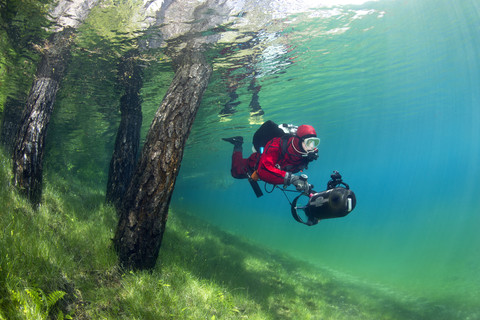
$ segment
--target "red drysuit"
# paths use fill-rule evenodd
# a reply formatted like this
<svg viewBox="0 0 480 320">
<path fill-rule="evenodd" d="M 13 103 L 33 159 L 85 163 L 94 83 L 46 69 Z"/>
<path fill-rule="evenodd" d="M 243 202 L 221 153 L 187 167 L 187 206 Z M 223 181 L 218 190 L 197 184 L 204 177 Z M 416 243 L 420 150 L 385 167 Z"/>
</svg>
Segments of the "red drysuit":
<svg viewBox="0 0 480 320">
<path fill-rule="evenodd" d="M 294 149 L 301 150 L 298 137 L 291 137 L 288 141 L 278 138 L 274 138 L 266 144 L 263 154 L 253 153 L 248 159 L 243 159 L 242 152 L 238 151 L 234 152 L 232 156 L 232 167 L 231 172 L 233 177 L 238 179 L 247 178 L 247 173 L 252 174 L 254 171 L 258 160 L 257 175 L 261 180 L 271 184 L 283 184 L 286 172 L 296 173 L 306 168 L 309 161 Z M 282 143 L 288 143 L 288 147 L 282 158 Z M 292 144 L 295 143 L 295 149 Z"/>
</svg>

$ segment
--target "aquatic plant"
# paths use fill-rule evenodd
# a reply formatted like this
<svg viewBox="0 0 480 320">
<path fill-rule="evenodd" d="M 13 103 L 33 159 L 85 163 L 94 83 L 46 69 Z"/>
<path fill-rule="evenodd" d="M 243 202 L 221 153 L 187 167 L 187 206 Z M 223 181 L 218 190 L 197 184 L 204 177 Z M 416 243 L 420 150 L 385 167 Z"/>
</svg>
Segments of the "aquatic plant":
<svg viewBox="0 0 480 320">
<path fill-rule="evenodd" d="M 52 314 L 52 311 L 57 302 L 63 298 L 67 294 L 63 291 L 54 291 L 47 295 L 40 289 L 32 288 L 28 288 L 21 291 L 12 291 L 11 294 L 15 302 L 19 302 L 19 311 L 28 319 L 37 319 L 41 320 L 49 318 Z M 73 318 L 69 315 L 65 316 L 61 310 L 59 310 L 55 316 L 56 320 L 71 319 Z"/>
</svg>

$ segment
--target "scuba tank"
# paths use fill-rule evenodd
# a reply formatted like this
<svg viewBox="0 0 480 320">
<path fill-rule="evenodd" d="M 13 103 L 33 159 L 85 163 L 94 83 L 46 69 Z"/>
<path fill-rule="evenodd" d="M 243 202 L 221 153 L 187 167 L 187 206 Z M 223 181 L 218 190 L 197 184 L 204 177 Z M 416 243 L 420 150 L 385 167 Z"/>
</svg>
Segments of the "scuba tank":
<svg viewBox="0 0 480 320">
<path fill-rule="evenodd" d="M 266 144 L 271 140 L 276 137 L 281 137 L 287 134 L 290 135 L 295 135 L 298 127 L 294 125 L 290 124 L 283 124 L 277 125 L 274 121 L 268 120 L 261 125 L 254 134 L 252 143 L 254 148 L 253 151 L 262 153 L 261 151 Z"/>
</svg>

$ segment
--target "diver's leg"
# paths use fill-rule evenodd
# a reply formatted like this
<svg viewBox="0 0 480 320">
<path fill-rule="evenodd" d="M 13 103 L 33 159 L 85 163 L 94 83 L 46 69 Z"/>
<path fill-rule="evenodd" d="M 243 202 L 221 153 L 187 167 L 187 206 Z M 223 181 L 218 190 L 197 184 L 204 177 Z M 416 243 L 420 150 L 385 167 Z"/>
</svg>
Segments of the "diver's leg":
<svg viewBox="0 0 480 320">
<path fill-rule="evenodd" d="M 240 151 L 241 153 L 242 149 L 243 141 L 243 137 L 239 136 L 234 136 L 236 137 L 226 138 L 222 138 L 222 140 L 232 143 L 234 146 L 234 152 L 236 151 Z"/>
<path fill-rule="evenodd" d="M 239 179 L 244 179 L 248 178 L 247 174 L 248 170 L 248 159 L 244 159 L 242 153 L 242 151 L 234 151 L 232 155 L 232 162 L 231 173 L 234 178 Z"/>
<path fill-rule="evenodd" d="M 242 149 L 243 141 L 243 137 L 239 136 L 228 138 L 223 138 L 223 140 L 232 143 L 234 146 L 232 157 L 231 173 L 234 178 L 241 179 L 247 178 L 248 164 L 248 159 L 243 159 Z"/>
</svg>

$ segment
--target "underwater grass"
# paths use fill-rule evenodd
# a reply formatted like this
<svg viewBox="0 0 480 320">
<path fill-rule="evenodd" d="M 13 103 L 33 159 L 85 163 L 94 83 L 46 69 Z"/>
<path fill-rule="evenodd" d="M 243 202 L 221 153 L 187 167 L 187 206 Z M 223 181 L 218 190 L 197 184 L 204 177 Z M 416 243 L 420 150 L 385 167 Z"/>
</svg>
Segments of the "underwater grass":
<svg viewBox="0 0 480 320">
<path fill-rule="evenodd" d="M 156 269 L 149 271 L 127 271 L 119 269 L 111 241 L 117 218 L 113 208 L 103 204 L 103 192 L 49 173 L 45 186 L 43 200 L 38 209 L 33 210 L 27 201 L 18 195 L 11 186 L 11 161 L 0 155 L 0 319 L 263 319 L 467 319 L 467 311 L 461 312 L 424 301 L 402 300 L 380 290 L 342 280 L 325 270 L 317 268 L 223 231 L 187 213 L 171 211 Z"/>
</svg>

